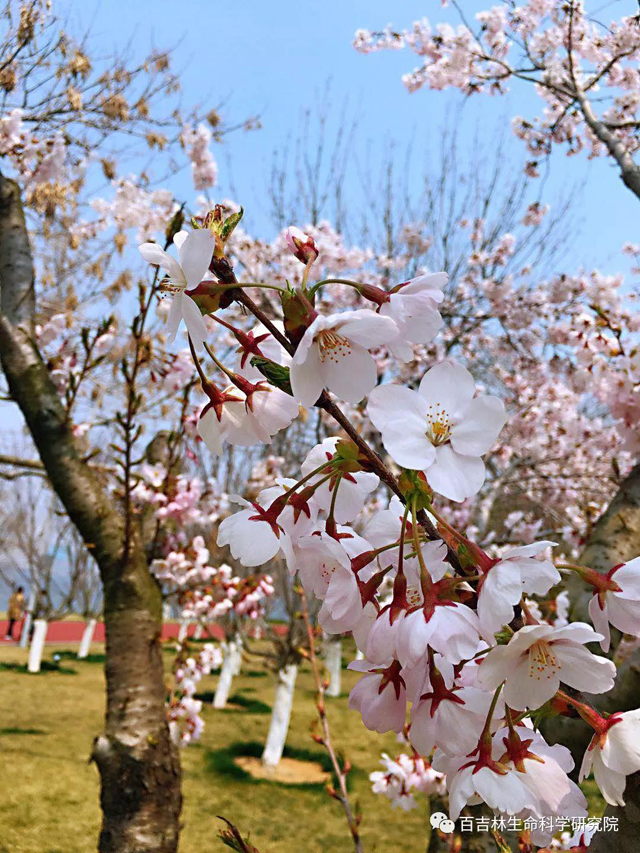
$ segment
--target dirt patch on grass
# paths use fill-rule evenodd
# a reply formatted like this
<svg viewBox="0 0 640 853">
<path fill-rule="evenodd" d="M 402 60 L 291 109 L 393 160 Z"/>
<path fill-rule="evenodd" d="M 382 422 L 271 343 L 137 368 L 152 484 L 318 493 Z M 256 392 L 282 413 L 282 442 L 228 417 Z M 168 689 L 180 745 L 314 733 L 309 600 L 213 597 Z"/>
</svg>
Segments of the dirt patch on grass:
<svg viewBox="0 0 640 853">
<path fill-rule="evenodd" d="M 284 784 L 321 784 L 330 781 L 330 774 L 323 770 L 320 765 L 314 762 L 283 757 L 277 767 L 273 768 L 268 767 L 262 763 L 261 759 L 253 756 L 237 756 L 233 760 L 241 769 L 250 774 L 253 778 L 272 781 Z"/>
</svg>

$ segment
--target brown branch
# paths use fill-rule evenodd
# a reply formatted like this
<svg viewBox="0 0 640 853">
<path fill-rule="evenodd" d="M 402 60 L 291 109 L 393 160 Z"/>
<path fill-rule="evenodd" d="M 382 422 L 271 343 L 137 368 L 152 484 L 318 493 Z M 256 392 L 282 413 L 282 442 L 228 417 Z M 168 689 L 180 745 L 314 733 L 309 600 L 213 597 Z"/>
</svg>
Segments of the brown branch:
<svg viewBox="0 0 640 853">
<path fill-rule="evenodd" d="M 24 458 L 17 457 L 10 455 L 0 454 L 0 464 L 13 466 L 14 467 L 30 469 L 40 471 L 42 471 L 44 466 L 40 460 L 22 459 Z"/>
</svg>

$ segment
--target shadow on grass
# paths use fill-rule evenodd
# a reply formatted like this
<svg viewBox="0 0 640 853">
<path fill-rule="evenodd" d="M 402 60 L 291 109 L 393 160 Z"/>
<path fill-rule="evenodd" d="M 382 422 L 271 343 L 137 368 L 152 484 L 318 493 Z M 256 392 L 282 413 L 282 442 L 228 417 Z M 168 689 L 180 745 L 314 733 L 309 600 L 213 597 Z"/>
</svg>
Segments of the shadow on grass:
<svg viewBox="0 0 640 853">
<path fill-rule="evenodd" d="M 227 707 L 223 709 L 217 709 L 227 713 L 232 713 L 245 712 L 255 714 L 271 714 L 271 707 L 265 703 L 255 698 L 245 696 L 240 693 L 236 693 L 228 697 L 229 705 L 237 707 Z M 195 698 L 201 701 L 206 705 L 212 705 L 214 696 L 214 691 L 204 691 L 195 694 Z"/>
<path fill-rule="evenodd" d="M 45 735 L 48 733 L 44 730 L 35 728 L 7 727 L 0 728 L 0 736 L 9 735 Z"/>
<path fill-rule="evenodd" d="M 85 658 L 79 659 L 77 657 L 77 653 L 71 650 L 65 650 L 57 653 L 62 660 L 71 660 L 89 663 L 104 664 L 107 656 L 103 653 L 94 653 L 88 654 Z"/>
<path fill-rule="evenodd" d="M 52 672 L 67 675 L 77 675 L 77 670 L 70 667 L 60 666 L 54 662 L 48 661 L 42 661 L 41 666 L 40 673 L 29 673 L 26 665 L 13 662 L 0 662 L 0 671 L 9 671 L 33 675 L 43 674 Z"/>
<path fill-rule="evenodd" d="M 313 782 L 287 783 L 269 779 L 257 779 L 238 765 L 234 759 L 241 757 L 249 757 L 260 758 L 264 750 L 264 744 L 253 742 L 236 742 L 226 748 L 214 751 L 208 750 L 205 759 L 205 766 L 208 772 L 214 773 L 254 785 L 274 785 L 291 789 L 324 790 L 325 781 Z M 333 775 L 331 761 L 329 756 L 321 752 L 285 746 L 282 757 L 316 763 L 324 771 Z"/>
<path fill-rule="evenodd" d="M 242 673 L 243 676 L 249 678 L 261 678 L 266 677 L 270 674 L 265 670 L 250 670 Z"/>
</svg>

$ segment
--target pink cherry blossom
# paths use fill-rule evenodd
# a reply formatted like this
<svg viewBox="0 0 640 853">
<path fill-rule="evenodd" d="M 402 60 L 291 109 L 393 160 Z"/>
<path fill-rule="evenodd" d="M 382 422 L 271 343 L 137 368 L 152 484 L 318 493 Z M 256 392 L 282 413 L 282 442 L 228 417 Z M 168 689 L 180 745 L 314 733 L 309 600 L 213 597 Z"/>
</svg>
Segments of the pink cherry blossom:
<svg viewBox="0 0 640 853">
<path fill-rule="evenodd" d="M 387 666 L 378 666 L 364 660 L 350 663 L 349 669 L 365 673 L 352 690 L 349 697 L 349 707 L 360 712 L 364 724 L 369 730 L 381 733 L 392 731 L 401 732 L 404 726 L 406 715 L 406 690 L 397 661 L 390 661 Z"/>
</svg>

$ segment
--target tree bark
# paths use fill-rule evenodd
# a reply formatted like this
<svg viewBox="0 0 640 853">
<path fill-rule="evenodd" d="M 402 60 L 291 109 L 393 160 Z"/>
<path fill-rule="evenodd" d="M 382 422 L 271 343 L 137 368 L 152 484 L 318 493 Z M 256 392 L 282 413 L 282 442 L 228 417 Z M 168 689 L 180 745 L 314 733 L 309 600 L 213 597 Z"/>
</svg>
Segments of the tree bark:
<svg viewBox="0 0 640 853">
<path fill-rule="evenodd" d="M 53 489 L 97 562 L 104 590 L 107 700 L 105 733 L 96 739 L 92 756 L 100 771 L 103 820 L 99 844 L 100 853 L 176 853 L 181 805 L 181 774 L 178 750 L 171 740 L 165 714 L 165 694 L 160 639 L 162 602 L 160 588 L 149 572 L 144 547 L 134 534 L 125 555 L 124 521 L 108 489 L 102 485 L 79 454 L 68 419 L 32 336 L 35 306 L 33 262 L 18 185 L 0 175 L 0 358 L 12 399 L 19 405 Z"/>
</svg>

